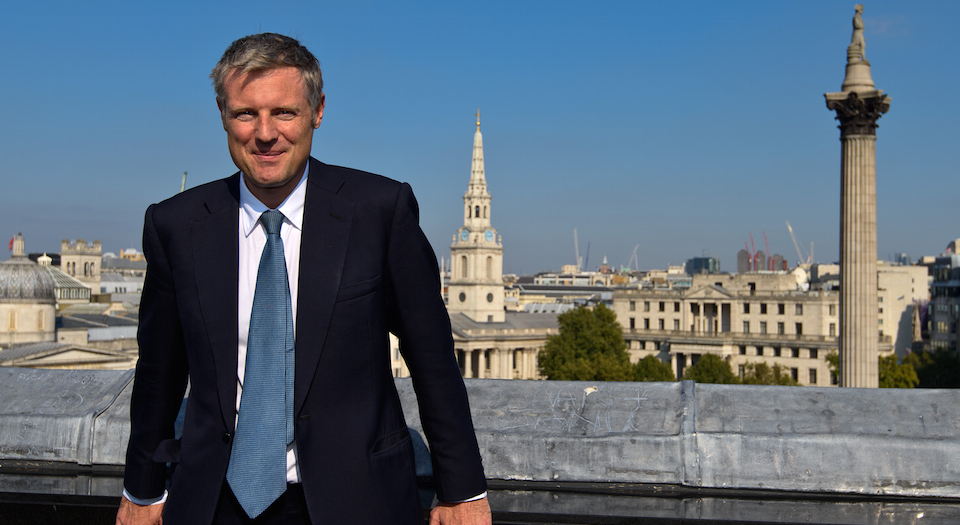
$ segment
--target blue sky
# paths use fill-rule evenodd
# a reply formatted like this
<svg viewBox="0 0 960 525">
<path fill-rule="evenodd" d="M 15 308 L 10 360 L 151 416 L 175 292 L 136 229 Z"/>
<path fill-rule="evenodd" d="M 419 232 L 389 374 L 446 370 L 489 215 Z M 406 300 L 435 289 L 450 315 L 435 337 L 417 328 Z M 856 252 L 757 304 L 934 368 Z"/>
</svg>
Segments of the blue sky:
<svg viewBox="0 0 960 525">
<path fill-rule="evenodd" d="M 533 273 L 573 262 L 573 228 L 578 230 L 582 254 L 590 243 L 588 267 L 597 268 L 605 254 L 612 265 L 624 264 L 637 244 L 640 268 L 661 268 L 704 254 L 720 258 L 723 270 L 736 270 L 736 253 L 752 233 L 759 250 L 766 231 L 771 251 L 797 258 L 784 221 L 790 221 L 804 250 L 815 242 L 815 259 L 829 263 L 838 259 L 840 142 L 838 130 L 822 94 L 840 89 L 851 31 L 854 1 L 632 2 L 497 1 L 477 2 L 187 2 L 7 2 L 0 10 L 0 93 L 5 115 L 0 140 L 8 154 L 0 166 L 0 234 L 24 233 L 28 251 L 58 251 L 61 238 L 101 239 L 107 252 L 139 246 L 144 209 L 178 191 L 182 172 L 188 171 L 188 187 L 234 173 L 207 74 L 232 39 L 268 30 L 298 37 L 320 58 L 328 100 L 323 123 L 314 138 L 314 155 L 325 162 L 372 171 L 412 183 L 420 202 L 422 225 L 439 256 L 448 256 L 451 236 L 461 223 L 462 196 L 469 178 L 475 111 L 480 107 L 493 222 L 503 236 L 505 272 Z M 951 98 L 958 90 L 960 2 L 865 2 L 866 50 L 876 84 L 893 98 L 891 111 L 880 120 L 877 148 L 878 256 L 885 259 L 900 251 L 916 257 L 940 253 L 960 232 L 960 131 Z"/>
</svg>

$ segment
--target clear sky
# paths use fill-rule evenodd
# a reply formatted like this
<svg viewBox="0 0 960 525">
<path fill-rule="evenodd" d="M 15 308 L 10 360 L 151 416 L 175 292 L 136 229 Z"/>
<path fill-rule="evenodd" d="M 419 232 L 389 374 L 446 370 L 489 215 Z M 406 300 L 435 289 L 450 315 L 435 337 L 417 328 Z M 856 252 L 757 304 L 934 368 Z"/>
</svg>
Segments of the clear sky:
<svg viewBox="0 0 960 525">
<path fill-rule="evenodd" d="M 758 250 L 766 231 L 771 251 L 798 260 L 784 221 L 790 221 L 805 251 L 814 241 L 816 261 L 838 260 L 840 143 L 834 115 L 826 109 L 822 93 L 840 90 L 855 1 L 567 2 L 563 1 L 405 2 L 382 1 L 216 2 L 172 0 L 164 2 L 6 2 L 0 9 L 0 95 L 4 116 L 0 139 L 6 153 L 0 165 L 0 235 L 25 234 L 27 252 L 58 251 L 62 238 L 101 239 L 106 252 L 139 246 L 145 206 L 177 193 L 184 170 L 190 187 L 234 173 L 207 74 L 233 39 L 264 30 L 299 37 L 321 60 L 328 95 L 324 121 L 314 138 L 314 155 L 325 162 L 372 171 L 411 183 L 420 201 L 422 226 L 439 256 L 448 257 L 452 233 L 462 224 L 462 196 L 469 181 L 475 110 L 480 107 L 493 223 L 504 239 L 504 272 L 531 273 L 574 262 L 573 231 L 576 227 L 589 270 L 598 267 L 605 254 L 612 266 L 625 264 L 637 244 L 640 269 L 661 268 L 704 254 L 720 258 L 723 270 L 736 271 L 736 254 L 752 232 Z M 885 259 L 900 251 L 913 256 L 939 254 L 960 232 L 960 127 L 952 101 L 960 81 L 960 2 L 865 1 L 866 51 L 877 86 L 892 97 L 892 109 L 880 121 L 877 146 L 878 256 Z"/>
</svg>

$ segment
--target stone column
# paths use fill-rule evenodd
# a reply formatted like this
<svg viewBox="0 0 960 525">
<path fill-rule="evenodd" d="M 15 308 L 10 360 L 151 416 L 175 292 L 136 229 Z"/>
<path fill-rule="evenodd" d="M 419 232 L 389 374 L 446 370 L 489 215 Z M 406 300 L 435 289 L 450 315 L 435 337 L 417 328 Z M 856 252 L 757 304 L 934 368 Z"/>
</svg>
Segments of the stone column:
<svg viewBox="0 0 960 525">
<path fill-rule="evenodd" d="M 464 360 L 463 375 L 466 378 L 473 378 L 472 365 L 472 354 L 473 350 L 465 348 L 463 351 Z"/>
<path fill-rule="evenodd" d="M 871 67 L 865 56 L 863 32 L 862 5 L 857 5 L 853 21 L 854 33 L 847 54 L 846 74 L 840 92 L 825 94 L 827 108 L 836 112 L 836 119 L 840 121 L 841 159 L 840 306 L 838 343 L 840 360 L 839 383 L 841 387 L 878 387 L 878 328 L 876 220 L 876 156 L 875 151 L 877 120 L 890 108 L 890 98 L 876 88 L 872 78 Z"/>
</svg>

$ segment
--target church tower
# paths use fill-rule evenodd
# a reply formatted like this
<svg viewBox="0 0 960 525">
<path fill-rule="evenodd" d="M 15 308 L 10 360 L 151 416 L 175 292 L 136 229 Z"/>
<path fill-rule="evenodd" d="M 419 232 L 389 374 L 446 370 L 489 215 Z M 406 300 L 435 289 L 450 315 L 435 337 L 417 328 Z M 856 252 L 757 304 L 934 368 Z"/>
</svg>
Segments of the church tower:
<svg viewBox="0 0 960 525">
<path fill-rule="evenodd" d="M 480 115 L 478 110 L 474 139 L 471 175 L 467 190 L 464 195 L 464 222 L 455 235 L 451 247 L 451 276 L 448 288 L 448 309 L 451 314 L 462 313 L 477 322 L 501 322 L 505 321 L 504 306 L 504 290 L 502 278 L 502 241 L 496 230 L 491 225 L 491 197 L 488 191 L 485 176 L 482 137 L 480 130 Z"/>
</svg>

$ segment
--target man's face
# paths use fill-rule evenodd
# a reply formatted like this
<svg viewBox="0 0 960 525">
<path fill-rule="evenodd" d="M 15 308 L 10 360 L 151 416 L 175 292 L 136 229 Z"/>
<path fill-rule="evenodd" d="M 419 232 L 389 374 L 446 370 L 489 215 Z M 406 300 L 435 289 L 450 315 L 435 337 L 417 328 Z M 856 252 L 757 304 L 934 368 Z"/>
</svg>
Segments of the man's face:
<svg viewBox="0 0 960 525">
<path fill-rule="evenodd" d="M 248 187 L 261 201 L 272 207 L 266 200 L 274 200 L 277 206 L 293 189 L 299 181 L 311 150 L 313 130 L 319 127 L 323 113 L 323 100 L 315 111 L 311 108 L 298 70 L 292 66 L 244 73 L 234 69 L 225 80 L 225 101 L 223 106 L 218 103 L 227 137 L 230 153 L 235 164 L 245 174 Z M 264 199 L 269 195 L 275 198 Z"/>
</svg>

